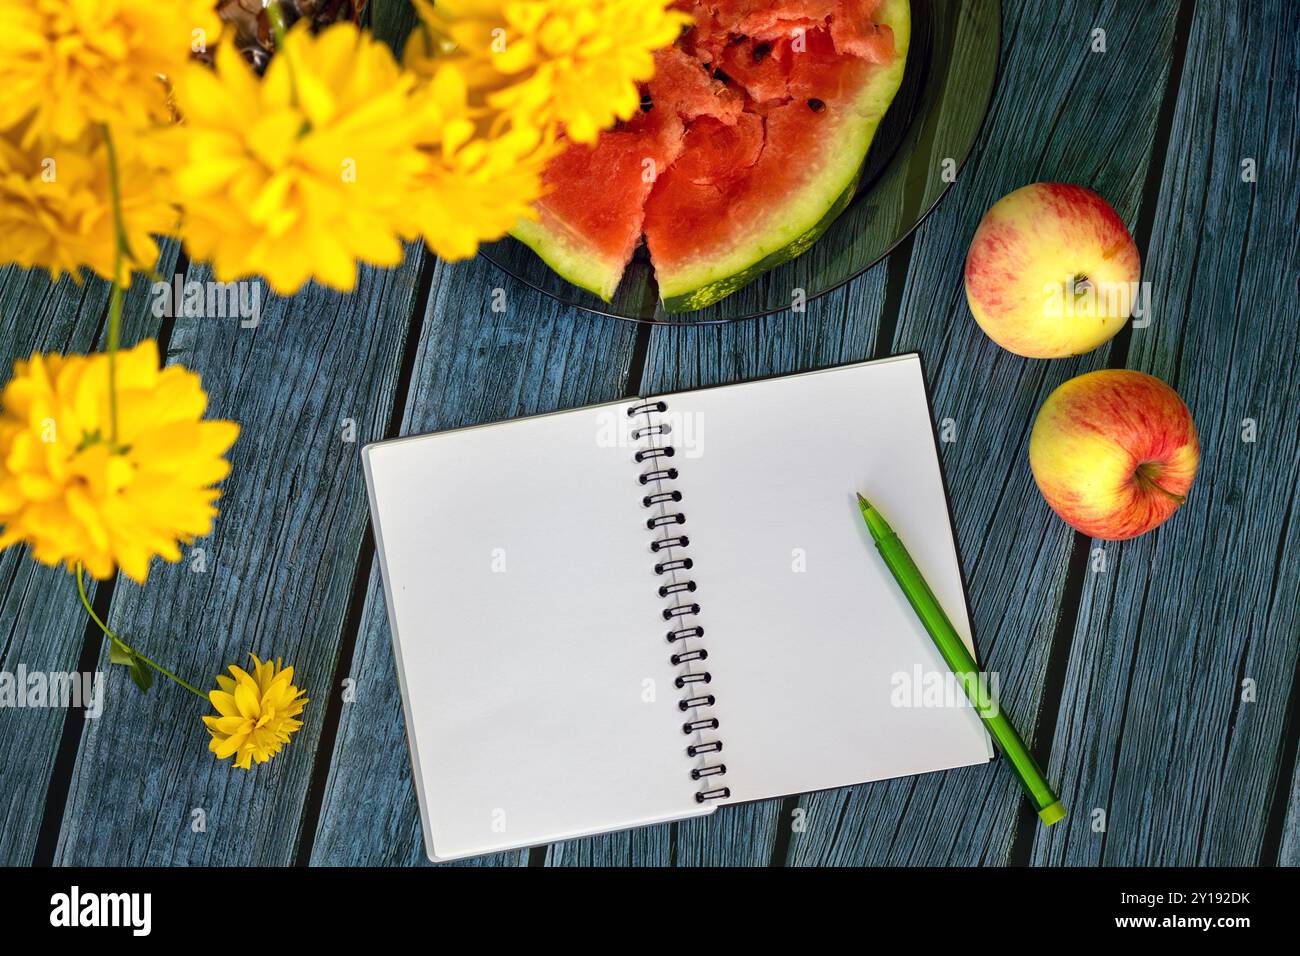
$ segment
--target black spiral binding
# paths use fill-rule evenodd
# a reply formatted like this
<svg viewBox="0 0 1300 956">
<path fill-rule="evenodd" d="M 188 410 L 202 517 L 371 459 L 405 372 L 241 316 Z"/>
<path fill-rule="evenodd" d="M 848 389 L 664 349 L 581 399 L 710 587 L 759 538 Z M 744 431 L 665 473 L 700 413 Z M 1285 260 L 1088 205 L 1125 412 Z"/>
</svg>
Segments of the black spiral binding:
<svg viewBox="0 0 1300 956">
<path fill-rule="evenodd" d="M 643 507 L 656 512 L 644 522 L 648 531 L 661 533 L 648 544 L 652 553 L 669 555 L 654 564 L 654 574 L 668 577 L 668 583 L 658 586 L 658 595 L 670 601 L 661 614 L 670 627 L 665 637 L 675 650 L 670 656 L 671 665 L 684 668 L 673 681 L 678 689 L 689 689 L 677 706 L 689 718 L 681 725 L 684 735 L 694 735 L 718 729 L 719 719 L 700 713 L 716 703 L 715 695 L 704 691 L 713 678 L 709 672 L 693 666 L 708 659 L 708 651 L 697 645 L 705 630 L 697 621 L 702 607 L 693 598 L 698 584 L 681 573 L 692 570 L 695 561 L 678 553 L 690 546 L 690 538 L 680 531 L 687 522 L 686 512 L 674 507 L 683 501 L 682 492 L 664 487 L 664 483 L 678 479 L 678 469 L 663 465 L 676 454 L 674 447 L 660 441 L 673 430 L 668 422 L 654 420 L 651 416 L 667 412 L 667 403 L 660 400 L 633 405 L 627 409 L 628 418 L 645 417 L 646 423 L 630 430 L 632 441 L 648 443 L 634 453 L 634 462 L 650 466 L 637 477 L 641 486 L 654 486 L 641 498 Z M 687 756 L 693 758 L 721 752 L 723 745 L 719 739 L 687 745 Z M 691 779 L 698 781 L 724 775 L 728 768 L 721 762 L 691 769 Z M 728 798 L 731 792 L 726 786 L 696 791 L 696 802 Z"/>
</svg>

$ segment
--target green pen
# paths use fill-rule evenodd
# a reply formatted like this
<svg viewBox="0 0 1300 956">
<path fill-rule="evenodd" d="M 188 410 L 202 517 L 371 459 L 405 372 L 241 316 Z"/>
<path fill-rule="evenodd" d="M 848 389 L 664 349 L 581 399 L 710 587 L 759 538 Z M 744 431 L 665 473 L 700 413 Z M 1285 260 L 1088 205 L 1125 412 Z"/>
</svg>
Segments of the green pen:
<svg viewBox="0 0 1300 956">
<path fill-rule="evenodd" d="M 990 698 L 985 683 L 979 680 L 979 667 L 937 600 L 900 539 L 881 515 L 862 495 L 857 494 L 859 506 L 878 551 L 952 672 L 956 675 L 988 731 L 1008 760 L 1026 794 L 1034 805 L 1042 822 L 1049 826 L 1065 817 L 1066 811 L 1019 734 Z"/>
</svg>

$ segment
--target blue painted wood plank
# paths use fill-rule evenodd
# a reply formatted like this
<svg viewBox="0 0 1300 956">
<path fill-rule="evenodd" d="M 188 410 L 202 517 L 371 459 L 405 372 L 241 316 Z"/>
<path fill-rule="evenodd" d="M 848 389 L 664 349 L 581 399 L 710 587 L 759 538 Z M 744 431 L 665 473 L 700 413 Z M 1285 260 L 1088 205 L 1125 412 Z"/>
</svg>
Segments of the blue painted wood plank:
<svg viewBox="0 0 1300 956">
<path fill-rule="evenodd" d="M 201 374 L 210 398 L 209 415 L 241 421 L 243 432 L 230 454 L 233 470 L 225 482 L 215 532 L 189 548 L 181 564 L 155 567 L 145 588 L 120 580 L 113 596 L 109 623 L 163 664 L 205 689 L 229 663 L 247 663 L 249 651 L 296 665 L 296 680 L 312 698 L 295 739 L 275 760 L 253 771 L 236 770 L 207 751 L 207 733 L 199 718 L 210 708 L 183 690 L 161 681 L 147 696 L 137 693 L 117 667 L 109 676 L 106 715 L 86 727 L 74 772 L 55 861 L 64 864 L 286 864 L 295 861 L 302 814 L 367 518 L 357 448 L 382 434 L 389 421 L 419 275 L 420 255 L 411 250 L 401 268 L 365 271 L 350 296 L 311 286 L 289 299 L 268 298 L 254 328 L 235 318 L 177 318 L 168 357 Z M 188 278 L 204 281 L 211 275 L 200 266 Z"/>
<path fill-rule="evenodd" d="M 0 555 L 0 672 L 16 676 L 19 671 L 66 674 L 77 670 L 84 639 L 86 618 L 78 598 L 74 579 L 61 568 L 48 568 L 30 559 L 26 548 L 10 548 Z M 102 345 L 103 325 L 107 313 L 108 285 L 94 278 L 78 283 L 66 276 L 53 284 L 46 274 L 7 267 L 0 274 L 0 387 L 9 379 L 15 359 L 27 359 L 34 351 L 85 352 Z M 32 862 L 67 713 L 64 707 L 48 706 L 29 709 L 0 708 L 0 865 L 26 865 Z M 158 323 L 146 307 L 148 282 L 138 277 L 124 304 L 124 336 L 127 342 L 155 332 Z M 176 255 L 175 245 L 167 245 L 157 266 L 159 273 L 170 274 Z"/>
<path fill-rule="evenodd" d="M 636 326 L 575 312 L 520 286 L 483 260 L 461 265 L 437 265 L 399 433 L 410 434 L 446 429 L 614 399 L 626 393 L 629 363 L 635 346 Z M 349 673 L 355 683 L 356 701 L 344 705 L 312 854 L 312 863 L 325 865 L 356 864 L 414 865 L 426 863 L 382 592 L 376 567 L 371 573 L 361 628 Z M 527 851 L 494 855 L 473 861 L 478 864 L 526 865 Z"/>
<path fill-rule="evenodd" d="M 676 825 L 675 866 L 742 866 L 759 867 L 771 865 L 782 824 L 781 816 L 782 800 L 769 800 L 719 808 L 708 818 L 693 818 Z"/>
<path fill-rule="evenodd" d="M 552 844 L 547 849 L 544 865 L 576 867 L 606 866 L 666 867 L 674 865 L 675 855 L 670 825 L 631 829 L 595 837 Z"/>
<path fill-rule="evenodd" d="M 1300 647 L 1300 526 L 1294 490 L 1300 482 L 1300 442 L 1295 423 L 1300 389 L 1293 364 L 1300 351 L 1300 309 L 1296 298 L 1300 251 L 1294 219 L 1300 180 L 1295 154 L 1300 86 L 1300 6 L 1281 3 L 1261 7 L 1239 3 L 1197 4 L 1144 277 L 1152 283 L 1153 323 L 1133 334 L 1128 366 L 1159 376 L 1180 391 L 1197 423 L 1203 458 L 1187 503 L 1165 526 L 1129 543 L 1105 543 L 1106 571 L 1087 575 L 1051 761 L 1074 813 L 1065 823 L 1037 836 L 1033 860 L 1043 863 L 1127 865 L 1245 865 L 1274 862 L 1260 857 L 1279 786 L 1288 723 L 1294 721 L 1296 657 Z M 1290 842 L 1283 861 L 1297 862 Z M 1252 163 L 1258 181 L 1243 181 Z"/>
<path fill-rule="evenodd" d="M 1001 81 L 975 153 L 945 200 L 917 233 L 891 351 L 920 350 L 925 360 L 937 424 L 948 427 L 954 440 L 940 444 L 953 509 L 978 651 L 986 669 L 999 673 L 1003 706 L 1028 738 L 1034 736 L 1052 642 L 1062 608 L 1074 534 L 1049 511 L 1033 484 L 1027 461 L 1028 437 L 1034 414 L 1046 395 L 1063 380 L 1107 362 L 1108 347 L 1075 359 L 1049 362 L 1023 359 L 999 349 L 977 328 L 964 299 L 962 272 L 966 249 L 982 214 L 1003 194 L 1034 180 L 1062 180 L 1088 186 L 1105 196 L 1133 229 L 1172 58 L 1175 4 L 1098 2 L 1057 5 L 1012 2 L 1005 4 Z M 978 865 L 1010 862 L 1022 797 L 1010 774 L 997 763 L 816 794 L 800 799 L 803 831 L 791 833 L 788 860 L 791 865 L 859 864 Z M 1106 52 L 1090 52 L 1096 28 L 1106 30 Z"/>
</svg>

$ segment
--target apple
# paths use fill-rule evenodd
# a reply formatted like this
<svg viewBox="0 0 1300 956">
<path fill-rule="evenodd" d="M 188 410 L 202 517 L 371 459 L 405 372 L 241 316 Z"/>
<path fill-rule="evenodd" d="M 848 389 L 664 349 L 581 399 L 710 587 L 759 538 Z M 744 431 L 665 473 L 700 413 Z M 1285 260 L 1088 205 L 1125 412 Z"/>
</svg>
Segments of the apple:
<svg viewBox="0 0 1300 956">
<path fill-rule="evenodd" d="M 1096 371 L 1072 378 L 1055 389 L 1039 411 L 1030 437 L 1029 458 L 1034 478 L 1047 503 L 1064 521 L 1086 535 L 1107 540 L 1122 540 L 1140 535 L 1163 523 L 1182 505 L 1195 476 L 1199 459 L 1199 444 L 1193 419 L 1186 405 L 1168 384 L 1145 373 L 1124 369 Z"/>
<path fill-rule="evenodd" d="M 971 312 L 984 332 L 1004 349 L 1029 358 L 1049 358 L 1080 354 L 1093 350 L 1114 336 L 1128 319 L 1139 294 L 1140 255 L 1122 220 L 1105 200 L 1087 188 L 1061 183 L 1035 183 L 1016 190 L 996 202 L 983 217 L 971 242 L 965 265 L 965 290 Z"/>
</svg>

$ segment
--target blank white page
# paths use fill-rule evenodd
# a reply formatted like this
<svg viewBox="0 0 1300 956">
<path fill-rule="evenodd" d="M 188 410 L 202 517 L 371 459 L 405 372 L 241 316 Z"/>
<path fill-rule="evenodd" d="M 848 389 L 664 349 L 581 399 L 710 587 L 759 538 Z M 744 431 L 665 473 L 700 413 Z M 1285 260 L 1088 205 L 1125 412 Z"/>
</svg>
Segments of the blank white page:
<svg viewBox="0 0 1300 956">
<path fill-rule="evenodd" d="M 688 532 L 712 682 L 732 802 L 778 796 L 988 761 L 993 751 L 976 713 L 959 693 L 952 707 L 897 707 L 900 675 L 946 674 L 945 664 L 874 548 L 855 501 L 859 490 L 893 525 L 963 638 L 971 645 L 969 623 L 919 359 L 913 355 L 784 378 L 669 395 L 665 399 L 689 443 L 676 456 Z"/>
<path fill-rule="evenodd" d="M 696 802 L 673 680 L 653 565 L 633 448 L 619 437 L 630 401 L 373 445 L 363 452 L 426 842 L 430 858 L 442 860 L 710 812 Z"/>
</svg>

